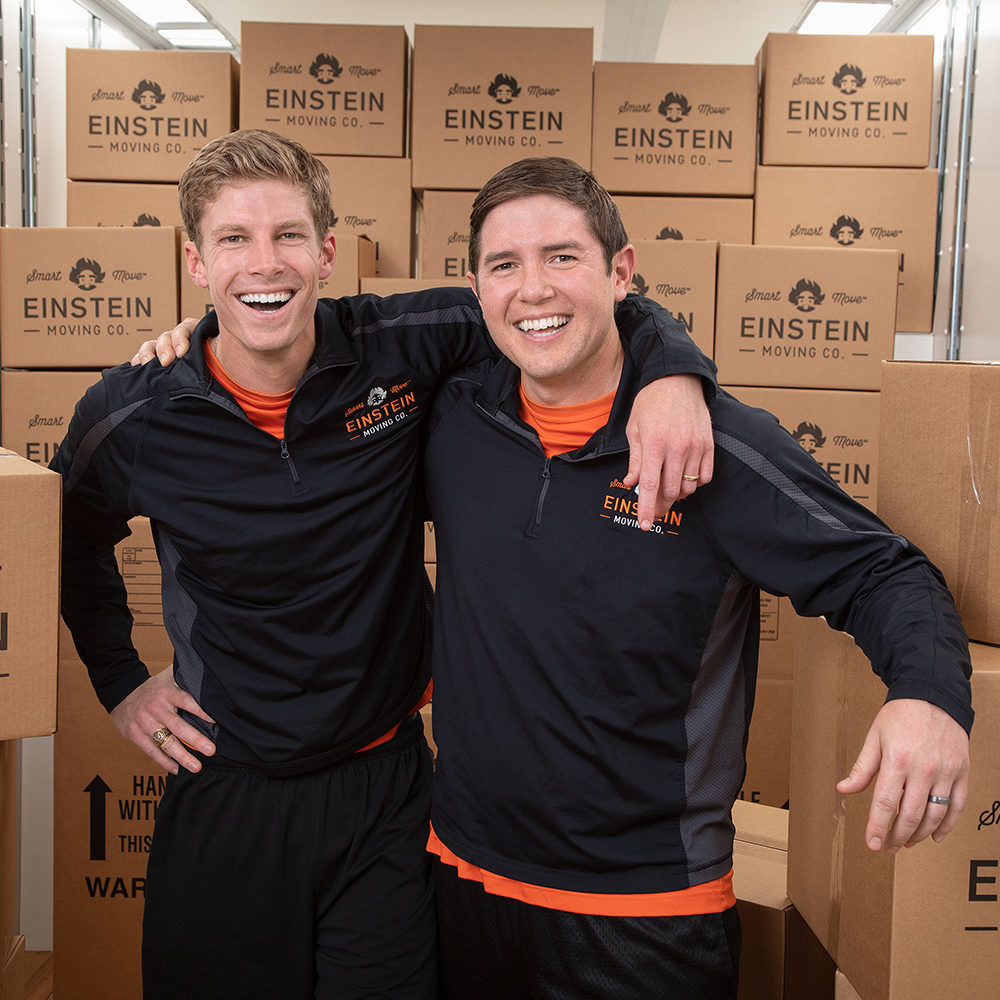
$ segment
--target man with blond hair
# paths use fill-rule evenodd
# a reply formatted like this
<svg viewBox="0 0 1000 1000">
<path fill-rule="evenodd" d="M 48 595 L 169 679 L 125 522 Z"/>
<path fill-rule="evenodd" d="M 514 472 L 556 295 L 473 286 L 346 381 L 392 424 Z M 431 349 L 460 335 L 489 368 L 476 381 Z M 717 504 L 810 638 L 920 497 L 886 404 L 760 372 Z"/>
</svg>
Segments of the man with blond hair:
<svg viewBox="0 0 1000 1000">
<path fill-rule="evenodd" d="M 157 815 L 149 862 L 143 928 L 144 1000 L 432 998 L 438 994 L 438 966 L 427 838 L 431 764 L 417 709 L 430 695 L 428 586 L 422 565 L 424 515 L 419 445 L 433 395 L 448 373 L 492 355 L 477 302 L 468 290 L 442 289 L 380 300 L 371 295 L 319 300 L 318 287 L 335 266 L 336 240 L 327 230 L 330 196 L 327 169 L 298 144 L 269 132 L 245 130 L 209 142 L 187 168 L 179 185 L 189 275 L 211 293 L 215 311 L 198 323 L 188 354 L 168 368 L 156 363 L 108 370 L 83 398 L 52 466 L 64 475 L 63 614 L 101 701 L 122 733 L 171 773 Z M 642 435 L 640 520 L 652 523 L 660 463 L 668 500 L 711 478 L 710 440 L 701 425 L 703 379 L 714 391 L 714 368 L 682 333 L 647 302 L 623 302 L 618 317 L 648 378 L 688 372 Z M 131 620 L 113 549 L 139 514 L 151 518 L 162 570 L 164 621 L 174 648 L 174 667 L 151 677 L 130 641 Z M 657 458 L 652 423 L 672 425 L 667 458 Z M 560 317 L 559 330 L 576 330 L 577 316 Z"/>
</svg>

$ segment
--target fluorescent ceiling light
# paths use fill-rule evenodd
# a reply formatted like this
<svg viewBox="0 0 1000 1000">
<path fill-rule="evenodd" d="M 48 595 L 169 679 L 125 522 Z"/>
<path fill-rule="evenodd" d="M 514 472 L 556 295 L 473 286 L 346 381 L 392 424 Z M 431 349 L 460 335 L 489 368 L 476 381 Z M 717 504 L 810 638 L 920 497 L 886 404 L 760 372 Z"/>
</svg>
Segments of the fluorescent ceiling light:
<svg viewBox="0 0 1000 1000">
<path fill-rule="evenodd" d="M 230 47 L 229 40 L 219 31 L 207 25 L 203 28 L 189 26 L 182 28 L 159 27 L 159 33 L 176 47 L 181 49 L 200 48 L 224 49 Z"/>
<path fill-rule="evenodd" d="M 815 3 L 798 30 L 800 34 L 869 34 L 892 8 L 892 2 L 858 2 L 858 0 L 842 0 L 838 2 L 821 0 Z"/>
<path fill-rule="evenodd" d="M 183 22 L 194 23 L 199 22 L 206 23 L 206 17 L 186 0 L 125 0 L 125 5 L 136 15 L 152 27 L 164 22 Z"/>
</svg>

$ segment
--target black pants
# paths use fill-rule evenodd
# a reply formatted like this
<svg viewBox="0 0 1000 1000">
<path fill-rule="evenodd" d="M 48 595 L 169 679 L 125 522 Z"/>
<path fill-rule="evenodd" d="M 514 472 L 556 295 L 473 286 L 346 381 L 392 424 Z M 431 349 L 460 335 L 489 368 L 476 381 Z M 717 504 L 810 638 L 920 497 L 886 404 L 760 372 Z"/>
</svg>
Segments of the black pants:
<svg viewBox="0 0 1000 1000">
<path fill-rule="evenodd" d="M 741 927 L 735 907 L 718 914 L 671 917 L 615 917 L 582 915 L 528 905 L 519 901 L 487 893 L 479 883 L 458 878 L 455 869 L 435 859 L 435 871 L 444 997 L 448 1000 L 654 1000 L 736 1000 Z"/>
<path fill-rule="evenodd" d="M 430 756 L 418 718 L 407 722 L 392 741 L 324 770 L 302 776 L 274 778 L 233 762 L 208 758 L 201 773 L 170 776 L 157 814 L 148 868 L 143 929 L 143 987 L 145 1000 L 356 1000 L 375 997 L 397 1000 L 435 1000 L 439 995 L 433 888 L 426 845 L 431 775 Z"/>
</svg>

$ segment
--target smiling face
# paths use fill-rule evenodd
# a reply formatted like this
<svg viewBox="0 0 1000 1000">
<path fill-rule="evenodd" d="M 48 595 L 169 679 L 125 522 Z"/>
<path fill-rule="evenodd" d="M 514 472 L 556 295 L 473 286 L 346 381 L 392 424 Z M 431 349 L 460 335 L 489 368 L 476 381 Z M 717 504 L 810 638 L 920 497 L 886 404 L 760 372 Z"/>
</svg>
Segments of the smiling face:
<svg viewBox="0 0 1000 1000">
<path fill-rule="evenodd" d="M 522 370 L 522 385 L 529 398 L 548 405 L 570 405 L 599 398 L 616 389 L 623 353 L 614 320 L 614 305 L 628 293 L 635 265 L 634 247 L 627 245 L 614 255 L 609 275 L 602 247 L 590 229 L 583 211 L 561 198 L 548 194 L 517 198 L 492 208 L 482 225 L 478 272 L 468 274 L 481 304 L 488 329 L 499 349 Z"/>
<path fill-rule="evenodd" d="M 197 285 L 210 290 L 219 325 L 218 354 L 230 375 L 244 386 L 264 392 L 281 392 L 293 387 L 307 365 L 315 344 L 314 316 L 320 281 L 330 276 L 335 258 L 335 245 L 331 233 L 316 234 L 306 194 L 289 182 L 269 179 L 228 186 L 205 208 L 200 221 L 200 251 L 193 241 L 185 244 L 188 270 Z"/>
</svg>

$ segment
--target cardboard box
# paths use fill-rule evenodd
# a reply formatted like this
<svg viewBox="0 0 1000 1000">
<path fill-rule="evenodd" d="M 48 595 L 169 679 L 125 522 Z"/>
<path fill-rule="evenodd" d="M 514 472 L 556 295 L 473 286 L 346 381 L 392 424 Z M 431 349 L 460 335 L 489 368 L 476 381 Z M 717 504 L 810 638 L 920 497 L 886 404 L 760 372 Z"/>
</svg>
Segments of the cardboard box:
<svg viewBox="0 0 1000 1000">
<path fill-rule="evenodd" d="M 181 227 L 182 223 L 176 184 L 67 181 L 67 227 L 90 226 L 139 227 L 146 226 Z"/>
<path fill-rule="evenodd" d="M 0 420 L 3 446 L 40 465 L 48 466 L 66 433 L 77 402 L 100 376 L 98 371 L 32 371 L 4 370 L 0 373 Z"/>
<path fill-rule="evenodd" d="M 864 1000 L 941 1000 L 988 995 L 1000 979 L 1000 908 L 997 889 L 1000 852 L 1000 813 L 997 790 L 1000 785 L 1000 761 L 995 750 L 995 735 L 1000 724 L 1000 648 L 972 643 L 972 687 L 976 718 L 972 739 L 968 803 L 957 826 L 940 845 L 927 840 L 894 856 L 870 851 L 863 840 L 873 790 L 854 796 L 839 796 L 834 785 L 850 771 L 870 725 L 884 701 L 885 689 L 850 636 L 830 630 L 821 619 L 800 622 L 800 654 L 795 678 L 788 883 L 788 895 Z"/>
<path fill-rule="evenodd" d="M 1000 522 L 996 516 L 1000 499 L 1000 437 L 992 409 L 1000 395 L 1000 364 L 943 362 L 894 362 L 883 366 L 880 468 L 878 503 L 880 516 L 925 552 L 944 574 L 971 639 L 1000 645 Z"/>
<path fill-rule="evenodd" d="M 405 154 L 406 92 L 408 42 L 404 27 L 243 21 L 241 27 L 241 50 L 240 127 L 273 130 L 297 141 L 314 154 L 400 157 Z"/>
<path fill-rule="evenodd" d="M 792 698 L 792 679 L 757 679 L 753 715 L 750 727 L 746 752 L 747 769 L 739 796 L 742 801 L 786 809 L 789 804 L 789 784 Z"/>
<path fill-rule="evenodd" d="M 714 353 L 715 298 L 717 245 L 711 242 L 664 240 L 634 241 L 637 258 L 637 268 L 632 281 L 631 291 L 644 295 L 666 307 L 675 316 L 683 321 L 698 347 L 710 358 Z"/>
<path fill-rule="evenodd" d="M 0 969 L 0 1000 L 25 1000 L 26 978 L 27 973 L 26 966 L 25 939 L 22 935 L 13 940 Z"/>
<path fill-rule="evenodd" d="M 54 741 L 54 858 L 53 964 L 54 994 L 89 1000 L 141 996 L 140 946 L 146 867 L 156 809 L 165 786 L 166 773 L 132 743 L 119 734 L 97 699 L 82 662 L 67 654 L 60 663 L 60 725 Z M 148 664 L 152 673 L 164 668 L 166 664 Z"/>
<path fill-rule="evenodd" d="M 417 255 L 416 274 L 422 278 L 465 280 L 469 268 L 468 258 L 470 213 L 476 193 L 471 191 L 445 191 L 425 190 L 419 194 L 417 218 Z"/>
<path fill-rule="evenodd" d="M 152 50 L 66 49 L 67 177 L 74 180 L 176 182 L 189 162 L 209 140 L 234 130 L 236 118 L 239 66 L 229 53 Z"/>
<path fill-rule="evenodd" d="M 420 708 L 420 714 L 422 718 L 424 727 L 424 733 L 431 751 L 433 759 L 436 759 L 437 749 L 436 743 L 433 736 L 432 711 L 432 702 Z"/>
<path fill-rule="evenodd" d="M 594 67 L 594 89 L 592 169 L 599 181 L 611 192 L 690 194 L 753 195 L 757 147 L 758 75 L 754 66 L 597 62 Z"/>
<path fill-rule="evenodd" d="M 693 240 L 732 244 L 752 244 L 754 202 L 748 198 L 711 198 L 621 195 L 614 198 L 631 241 L 668 240 Z"/>
<path fill-rule="evenodd" d="M 899 251 L 899 279 L 896 330 L 912 332 L 932 331 L 935 278 L 938 174 L 935 170 L 877 168 L 759 167 L 757 173 L 757 192 L 755 202 L 754 243 L 770 245 L 887 248 Z"/>
<path fill-rule="evenodd" d="M 743 933 L 738 1000 L 833 1000 L 835 966 L 789 900 L 786 890 L 788 855 L 788 814 L 785 810 L 737 801 L 732 809 L 735 828 L 733 881 Z"/>
<path fill-rule="evenodd" d="M 427 520 L 424 525 L 424 559 L 425 563 L 436 563 L 436 548 L 433 522 Z"/>
<path fill-rule="evenodd" d="M 758 669 L 758 680 L 789 680 L 793 679 L 796 648 L 796 624 L 799 618 L 788 597 L 779 597 L 762 592 L 760 596 L 760 639 Z"/>
<path fill-rule="evenodd" d="M 361 279 L 375 276 L 375 243 L 365 236 L 336 234 L 337 255 L 333 270 L 329 278 L 319 283 L 319 296 L 335 298 L 359 293 Z M 183 245 L 180 249 L 180 265 L 182 272 L 180 287 L 180 316 L 199 319 L 212 310 L 213 306 L 210 290 L 197 285 L 188 272 Z M 153 338 L 176 325 L 176 321 L 154 330 Z"/>
<path fill-rule="evenodd" d="M 14 740 L 0 741 L 0 954 L 6 955 L 10 949 L 18 926 L 19 878 L 19 799 L 20 788 L 19 743 Z"/>
<path fill-rule="evenodd" d="M 878 390 L 881 383 L 881 361 L 891 357 L 894 349 L 898 254 L 893 251 L 722 245 L 719 250 L 715 350 L 720 382 L 736 385 Z"/>
<path fill-rule="evenodd" d="M 56 729 L 56 675 L 58 652 L 59 590 L 62 477 L 8 450 L 0 449 L 0 592 L 0 740 L 49 735 Z"/>
<path fill-rule="evenodd" d="M 769 33 L 757 57 L 762 79 L 761 160 L 762 164 L 927 167 L 929 159 L 933 108 L 933 37 L 903 34 L 815 35 Z"/>
<path fill-rule="evenodd" d="M 835 1000 L 861 1000 L 860 996 L 841 971 L 837 970 L 835 977 Z"/>
<path fill-rule="evenodd" d="M 593 28 L 460 27 L 416 25 L 414 31 L 411 113 L 411 155 L 413 162 L 413 185 L 415 189 L 477 190 L 500 168 L 523 157 L 559 155 L 590 168 L 593 82 Z"/>
<path fill-rule="evenodd" d="M 49 228 L 5 228 L 0 231 L 0 358 L 3 367 L 80 369 L 113 366 L 130 359 L 142 342 L 177 323 L 177 230 L 173 228 L 110 228 L 82 227 L 69 229 Z"/>
<path fill-rule="evenodd" d="M 412 271 L 414 216 L 414 203 L 411 187 L 411 163 L 409 159 L 382 157 L 321 157 L 331 174 L 331 204 L 334 216 L 332 227 L 338 238 L 342 235 L 366 236 L 376 245 L 375 276 L 409 277 Z"/>
<path fill-rule="evenodd" d="M 830 389 L 793 389 L 764 387 L 738 387 L 726 385 L 726 389 L 746 404 L 764 409 L 776 416 L 781 424 L 825 469 L 844 491 L 872 511 L 876 510 L 878 484 L 881 396 L 879 392 Z"/>
</svg>

